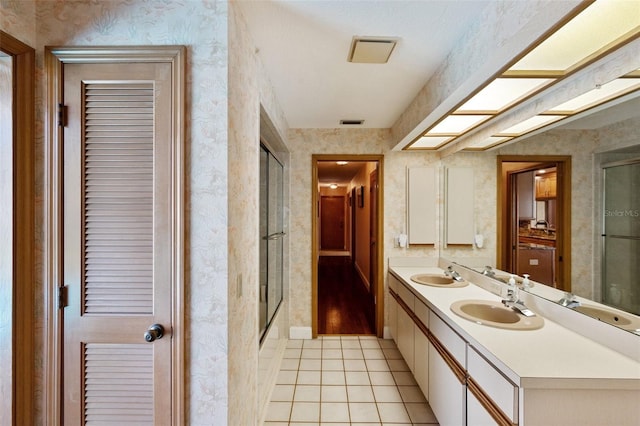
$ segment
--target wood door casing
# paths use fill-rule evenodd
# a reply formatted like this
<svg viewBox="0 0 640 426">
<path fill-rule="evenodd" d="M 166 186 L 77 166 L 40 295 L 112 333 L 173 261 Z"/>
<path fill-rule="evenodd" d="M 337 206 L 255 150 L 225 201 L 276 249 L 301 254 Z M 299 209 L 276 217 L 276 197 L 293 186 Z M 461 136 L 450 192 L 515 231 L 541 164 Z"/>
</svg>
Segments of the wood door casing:
<svg viewBox="0 0 640 426">
<path fill-rule="evenodd" d="M 184 425 L 184 361 L 183 232 L 184 93 L 185 47 L 160 46 L 155 47 L 47 48 L 49 131 L 45 169 L 49 177 L 46 205 L 51 219 L 47 224 L 47 274 L 53 283 L 64 283 L 67 289 L 66 308 L 58 310 L 52 305 L 54 288 L 48 288 L 48 356 L 45 365 L 48 390 L 46 424 L 131 424 Z M 144 332 L 155 322 L 164 326 L 164 337 L 151 343 L 145 341 Z M 56 126 L 58 118 L 51 110 L 64 101 L 67 113 L 66 126 Z"/>
</svg>

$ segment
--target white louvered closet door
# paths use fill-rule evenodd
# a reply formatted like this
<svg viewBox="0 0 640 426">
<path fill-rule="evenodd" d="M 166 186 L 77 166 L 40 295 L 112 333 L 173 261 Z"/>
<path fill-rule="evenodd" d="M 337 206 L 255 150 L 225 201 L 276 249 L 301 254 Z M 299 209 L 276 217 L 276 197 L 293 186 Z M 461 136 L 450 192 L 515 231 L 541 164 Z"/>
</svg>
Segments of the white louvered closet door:
<svg viewBox="0 0 640 426">
<path fill-rule="evenodd" d="M 162 63 L 123 64 L 65 64 L 64 69 L 64 100 L 68 110 L 68 125 L 64 128 L 63 169 L 63 277 L 68 290 L 68 306 L 63 310 L 64 356 L 63 392 L 65 425 L 162 425 L 171 423 L 172 286 L 171 172 L 171 65 Z M 164 326 L 164 336 L 150 343 L 145 340 L 145 333 L 153 323 Z"/>
</svg>

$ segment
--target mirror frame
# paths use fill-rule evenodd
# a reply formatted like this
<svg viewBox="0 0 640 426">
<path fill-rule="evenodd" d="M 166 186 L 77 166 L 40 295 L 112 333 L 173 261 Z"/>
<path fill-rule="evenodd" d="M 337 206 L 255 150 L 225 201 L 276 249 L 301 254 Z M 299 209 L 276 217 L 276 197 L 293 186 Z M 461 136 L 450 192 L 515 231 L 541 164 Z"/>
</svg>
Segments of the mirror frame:
<svg viewBox="0 0 640 426">
<path fill-rule="evenodd" d="M 35 200 L 34 176 L 35 114 L 35 50 L 19 40 L 0 30 L 0 50 L 13 58 L 14 101 L 13 106 L 13 190 L 13 264 L 12 295 L 11 300 L 0 300 L 4 307 L 8 307 L 11 313 L 10 325 L 12 343 L 10 368 L 3 368 L 0 374 L 0 382 L 11 383 L 11 396 L 8 400 L 0 401 L 0 410 L 3 414 L 3 422 L 10 424 L 34 424 L 34 368 L 35 364 L 34 347 L 34 272 Z"/>
</svg>

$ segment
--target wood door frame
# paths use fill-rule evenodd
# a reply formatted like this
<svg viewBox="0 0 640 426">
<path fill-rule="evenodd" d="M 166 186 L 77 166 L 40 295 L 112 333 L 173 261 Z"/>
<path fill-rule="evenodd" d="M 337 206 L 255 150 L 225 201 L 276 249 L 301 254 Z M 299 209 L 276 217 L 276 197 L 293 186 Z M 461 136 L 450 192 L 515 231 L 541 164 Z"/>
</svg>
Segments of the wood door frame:
<svg viewBox="0 0 640 426">
<path fill-rule="evenodd" d="M 0 31 L 0 50 L 12 57 L 13 63 L 12 77 L 14 82 L 12 118 L 13 122 L 12 141 L 13 161 L 13 200 L 12 204 L 13 228 L 13 256 L 12 300 L 0 300 L 0 304 L 8 301 L 11 314 L 10 324 L 12 345 L 9 366 L 0 373 L 0 379 L 11 381 L 11 399 L 0 402 L 0 412 L 4 412 L 2 420 L 15 425 L 34 424 L 34 370 L 35 366 L 34 333 L 35 310 L 34 305 L 35 195 L 34 183 L 35 107 L 35 50 L 4 31 Z"/>
<path fill-rule="evenodd" d="M 58 105 L 63 103 L 63 67 L 65 63 L 134 63 L 139 62 L 170 63 L 172 67 L 172 97 L 174 101 L 172 123 L 174 145 L 171 178 L 174 196 L 171 214 L 173 225 L 172 267 L 175 285 L 172 296 L 173 305 L 172 332 L 173 347 L 172 352 L 172 424 L 178 426 L 185 423 L 185 325 L 184 316 L 185 306 L 184 283 L 185 256 L 184 173 L 186 58 L 186 48 L 182 46 L 130 46 L 122 47 L 106 46 L 90 47 L 75 47 L 45 47 L 45 67 L 47 79 L 44 160 L 44 221 L 43 225 L 44 241 L 44 299 L 43 314 L 45 319 L 44 330 L 45 345 L 44 372 L 45 409 L 44 422 L 49 425 L 60 425 L 62 417 L 62 309 L 58 309 L 58 286 L 63 284 L 61 253 L 62 249 L 62 152 L 63 132 L 58 123 Z"/>
<path fill-rule="evenodd" d="M 311 262 L 312 282 L 311 307 L 312 313 L 312 338 L 318 338 L 318 261 L 319 257 L 318 244 L 318 210 L 319 206 L 318 161 L 337 161 L 341 160 L 367 162 L 377 162 L 378 176 L 378 192 L 377 221 L 376 225 L 378 236 L 383 235 L 384 224 L 383 179 L 384 155 L 327 154 L 312 154 L 312 184 L 311 188 L 312 194 L 311 210 L 312 224 L 312 236 L 311 240 L 312 250 Z M 384 245 L 379 236 L 376 249 L 377 263 L 376 288 L 375 329 L 377 337 L 383 337 L 384 317 L 384 285 L 380 282 L 383 275 L 383 265 Z"/>
<path fill-rule="evenodd" d="M 497 242 L 496 265 L 499 270 L 507 266 L 507 246 L 510 233 L 508 216 L 510 212 L 510 197 L 507 191 L 507 183 L 503 171 L 503 163 L 522 162 L 557 163 L 558 167 L 557 176 L 557 198 L 561 203 L 561 217 L 562 225 L 556 233 L 556 272 L 561 280 L 564 291 L 571 291 L 571 169 L 571 156 L 520 155 L 497 155 Z M 561 255 L 563 260 L 558 260 Z"/>
</svg>

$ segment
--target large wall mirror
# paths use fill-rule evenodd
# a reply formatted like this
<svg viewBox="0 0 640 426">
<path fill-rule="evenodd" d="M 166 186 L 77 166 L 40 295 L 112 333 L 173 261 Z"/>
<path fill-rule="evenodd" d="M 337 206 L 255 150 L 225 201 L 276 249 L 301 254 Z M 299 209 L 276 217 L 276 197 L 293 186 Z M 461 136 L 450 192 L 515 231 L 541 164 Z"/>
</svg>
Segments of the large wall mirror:
<svg viewBox="0 0 640 426">
<path fill-rule="evenodd" d="M 33 186 L 34 144 L 34 102 L 35 72 L 34 49 L 0 30 L 0 193 L 2 204 L 0 211 L 0 234 L 3 240 L 0 246 L 0 365 L 0 409 L 3 424 L 33 424 L 33 410 L 34 330 L 33 324 L 34 308 L 34 272 L 34 190 Z"/>
<path fill-rule="evenodd" d="M 510 210 L 521 233 L 527 233 L 526 241 L 515 241 L 512 247 L 522 246 L 522 252 L 535 258 L 515 257 L 515 263 L 506 262 L 496 243 L 483 251 L 474 248 L 472 256 L 462 250 L 443 250 L 442 256 L 454 260 L 476 256 L 488 259 L 508 279 L 510 272 L 522 276 L 525 272 L 538 280 L 526 291 L 623 329 L 640 335 L 640 211 L 640 92 L 636 92 L 589 115 L 490 152 L 480 153 L 456 153 L 444 161 L 455 161 L 466 156 L 476 156 L 475 162 L 486 168 L 493 162 L 492 174 L 496 172 L 499 157 L 518 158 L 521 166 L 518 175 L 529 192 L 528 201 Z M 564 255 L 570 255 L 571 264 L 562 281 L 556 256 L 554 263 L 553 243 L 544 240 L 555 240 L 559 234 L 556 226 L 559 222 L 556 198 L 560 193 L 535 194 L 544 173 L 557 177 L 555 166 L 540 159 L 567 155 L 571 160 L 570 209 L 570 237 L 564 250 Z M 493 236 L 500 234 L 495 206 L 507 201 L 476 194 L 477 217 L 487 217 L 486 211 L 492 211 L 495 228 L 487 226 Z M 473 264 L 473 260 L 458 261 L 480 272 L 484 269 L 483 265 Z M 545 271 L 539 253 L 552 255 L 544 266 L 550 269 Z M 496 191 L 499 179 L 489 180 L 492 191 Z M 513 187 L 517 190 L 517 179 Z"/>
</svg>

